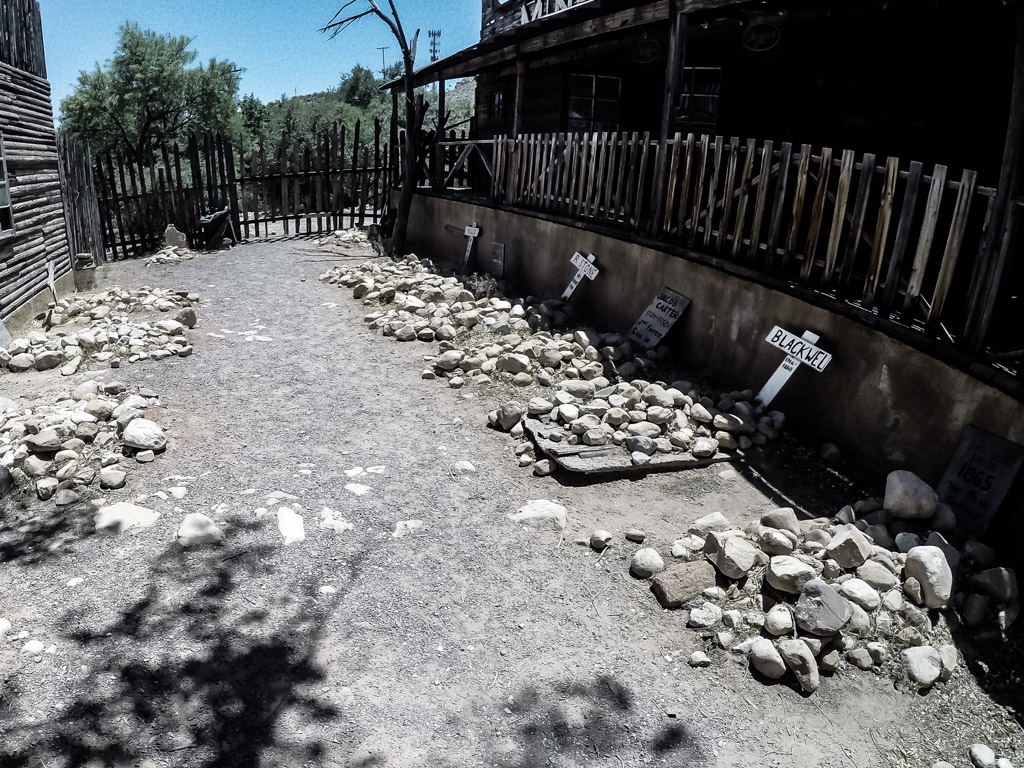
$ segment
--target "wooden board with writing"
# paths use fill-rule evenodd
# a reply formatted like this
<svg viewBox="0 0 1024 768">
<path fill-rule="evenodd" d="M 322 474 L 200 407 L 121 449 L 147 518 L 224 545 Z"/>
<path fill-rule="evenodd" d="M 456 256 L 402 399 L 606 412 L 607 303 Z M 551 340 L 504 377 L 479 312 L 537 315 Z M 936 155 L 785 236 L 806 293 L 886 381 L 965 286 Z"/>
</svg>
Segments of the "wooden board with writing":
<svg viewBox="0 0 1024 768">
<path fill-rule="evenodd" d="M 657 346 L 689 305 L 691 299 L 665 286 L 656 297 L 633 326 L 629 334 L 629 339 L 639 346 L 648 349 Z"/>
<path fill-rule="evenodd" d="M 958 526 L 974 535 L 984 532 L 997 512 L 1024 463 L 1024 447 L 983 430 L 970 424 L 965 429 L 957 449 L 937 489 L 939 499 L 949 505 L 957 515 Z"/>
</svg>

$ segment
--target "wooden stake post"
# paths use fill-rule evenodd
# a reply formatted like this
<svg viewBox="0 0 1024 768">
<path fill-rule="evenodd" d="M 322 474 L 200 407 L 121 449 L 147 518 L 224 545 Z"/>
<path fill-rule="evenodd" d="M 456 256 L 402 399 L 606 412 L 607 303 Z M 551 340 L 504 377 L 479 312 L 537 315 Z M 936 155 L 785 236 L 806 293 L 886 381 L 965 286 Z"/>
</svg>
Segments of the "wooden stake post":
<svg viewBox="0 0 1024 768">
<path fill-rule="evenodd" d="M 781 390 L 795 370 L 801 365 L 806 365 L 818 372 L 823 372 L 832 358 L 831 354 L 814 346 L 820 337 L 809 330 L 799 338 L 776 325 L 765 340 L 774 346 L 788 353 L 787 357 L 758 394 L 756 398 L 766 408 Z"/>
<path fill-rule="evenodd" d="M 584 258 L 581 253 L 577 252 L 571 257 L 571 264 L 575 266 L 579 269 L 561 296 L 562 301 L 568 301 L 581 281 L 585 277 L 592 281 L 598 276 L 599 270 L 594 263 L 595 261 L 595 255 L 591 254 Z"/>
</svg>

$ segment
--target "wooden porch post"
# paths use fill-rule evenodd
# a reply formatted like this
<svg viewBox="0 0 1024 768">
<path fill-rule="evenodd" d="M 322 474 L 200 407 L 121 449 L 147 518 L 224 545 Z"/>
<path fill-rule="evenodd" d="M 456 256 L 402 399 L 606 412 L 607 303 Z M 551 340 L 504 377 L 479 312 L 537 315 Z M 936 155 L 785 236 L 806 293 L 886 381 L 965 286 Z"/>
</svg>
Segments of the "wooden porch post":
<svg viewBox="0 0 1024 768">
<path fill-rule="evenodd" d="M 672 20 L 663 98 L 663 108 L 657 157 L 654 172 L 654 185 L 648 232 L 652 236 L 658 236 L 659 223 L 663 220 L 668 180 L 668 142 L 672 128 L 673 111 L 677 102 L 683 63 L 685 59 L 686 38 L 688 26 L 688 15 L 678 10 L 676 2 L 672 0 L 671 5 Z"/>
<path fill-rule="evenodd" d="M 392 98 L 392 109 L 389 130 L 389 162 L 391 175 L 390 184 L 392 189 L 397 188 L 401 174 L 400 163 L 401 154 L 399 150 L 399 131 L 398 122 L 399 92 L 397 87 L 393 87 L 391 92 Z"/>
<path fill-rule="evenodd" d="M 437 121 L 435 140 L 435 173 L 434 186 L 435 190 L 444 190 L 446 175 L 445 164 L 445 150 L 441 143 L 445 140 L 446 123 L 445 88 L 445 79 L 443 73 L 438 76 Z"/>
<path fill-rule="evenodd" d="M 523 98 L 525 74 L 527 70 L 527 65 L 524 60 L 520 59 L 516 63 L 516 71 L 515 92 L 513 112 L 513 122 L 512 137 L 514 138 L 518 136 L 522 130 L 522 122 Z"/>
<path fill-rule="evenodd" d="M 1022 185 L 1024 153 L 1021 148 L 1024 137 L 1024 1 L 1017 2 L 1016 45 L 1008 123 L 998 187 L 989 224 L 983 235 L 971 287 L 969 311 L 965 334 L 967 344 L 977 352 L 983 349 L 991 324 L 999 289 L 1008 273 L 1014 214 L 1012 202 L 1023 193 Z"/>
</svg>

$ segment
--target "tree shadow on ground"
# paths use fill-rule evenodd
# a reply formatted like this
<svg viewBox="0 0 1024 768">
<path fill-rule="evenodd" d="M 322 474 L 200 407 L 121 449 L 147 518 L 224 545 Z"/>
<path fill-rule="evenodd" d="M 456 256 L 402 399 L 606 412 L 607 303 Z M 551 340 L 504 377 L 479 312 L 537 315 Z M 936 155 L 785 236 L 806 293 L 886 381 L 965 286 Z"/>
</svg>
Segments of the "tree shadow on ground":
<svg viewBox="0 0 1024 768">
<path fill-rule="evenodd" d="M 96 625 L 75 609 L 61 620 L 69 638 L 89 661 L 88 672 L 45 724 L 31 721 L 31 713 L 20 711 L 16 695 L 7 696 L 3 719 L 10 724 L 0 751 L 0 767 L 133 765 L 143 758 L 159 756 L 161 764 L 216 767 L 261 765 L 269 756 L 289 755 L 297 764 L 318 765 L 324 748 L 316 738 L 298 735 L 282 739 L 276 726 L 285 710 L 300 712 L 304 723 L 334 722 L 340 716 L 335 708 L 302 691 L 325 677 L 312 659 L 325 620 L 344 593 L 317 600 L 314 586 L 294 584 L 291 595 L 260 597 L 261 605 L 244 595 L 239 585 L 270 572 L 270 547 L 257 546 L 233 551 L 212 547 L 196 553 L 173 544 L 153 563 L 148 591 L 108 624 Z M 361 567 L 360 557 L 348 562 L 350 585 Z"/>
<path fill-rule="evenodd" d="M 66 553 L 70 545 L 95 534 L 91 507 L 84 503 L 58 508 L 51 502 L 35 502 L 25 493 L 12 496 L 0 503 L 0 563 L 19 561 L 23 563 L 39 563 Z"/>
<path fill-rule="evenodd" d="M 568 680 L 554 684 L 553 691 L 546 693 L 531 685 L 524 686 L 501 704 L 519 724 L 512 738 L 514 749 L 495 750 L 491 758 L 499 768 L 532 768 L 543 765 L 566 765 L 579 766 L 605 764 L 611 758 L 616 758 L 620 764 L 637 764 L 638 752 L 646 763 L 652 754 L 661 758 L 670 758 L 678 764 L 699 768 L 707 763 L 699 739 L 684 722 L 675 720 L 657 729 L 654 736 L 642 741 L 630 727 L 637 715 L 634 696 L 628 687 L 610 675 L 597 675 L 592 682 Z"/>
</svg>

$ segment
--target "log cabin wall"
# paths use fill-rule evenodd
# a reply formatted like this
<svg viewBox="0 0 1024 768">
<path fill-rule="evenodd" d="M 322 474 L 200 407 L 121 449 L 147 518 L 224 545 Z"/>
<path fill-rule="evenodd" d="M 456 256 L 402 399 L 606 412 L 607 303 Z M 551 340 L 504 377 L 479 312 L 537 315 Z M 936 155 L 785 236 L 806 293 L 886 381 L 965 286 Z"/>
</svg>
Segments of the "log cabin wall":
<svg viewBox="0 0 1024 768">
<path fill-rule="evenodd" d="M 57 148 L 50 89 L 46 74 L 38 2 L 34 0 L 3 0 L 0 4 L 0 128 L 10 196 L 10 205 L 0 233 L 0 319 L 6 320 L 41 294 L 47 296 L 51 263 L 57 288 L 70 281 L 71 267 L 60 183 Z"/>
</svg>

